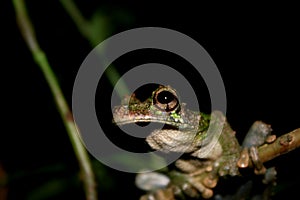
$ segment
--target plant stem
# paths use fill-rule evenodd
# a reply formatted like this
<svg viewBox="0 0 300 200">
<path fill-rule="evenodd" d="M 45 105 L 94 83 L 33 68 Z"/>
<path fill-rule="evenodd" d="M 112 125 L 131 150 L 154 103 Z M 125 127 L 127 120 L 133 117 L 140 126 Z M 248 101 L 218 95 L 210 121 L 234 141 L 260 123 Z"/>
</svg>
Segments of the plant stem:
<svg viewBox="0 0 300 200">
<path fill-rule="evenodd" d="M 298 128 L 277 138 L 273 143 L 266 145 L 264 145 L 258 149 L 259 153 L 259 157 L 262 162 L 266 162 L 273 159 L 274 158 L 286 153 L 287 153 L 299 147 L 300 147 L 300 128 Z"/>
<path fill-rule="evenodd" d="M 73 120 L 72 115 L 67 103 L 61 90 L 55 75 L 51 67 L 48 62 L 47 58 L 45 54 L 39 46 L 35 33 L 33 26 L 28 16 L 26 8 L 23 0 L 13 0 L 14 7 L 15 7 L 17 23 L 27 45 L 30 50 L 37 65 L 38 65 L 47 81 L 53 96 L 58 110 L 65 126 L 77 158 L 79 163 L 83 179 L 86 196 L 88 200 L 97 200 L 97 193 L 95 188 L 95 184 L 94 175 L 88 155 L 85 148 L 81 142 L 80 138 L 80 134 Z"/>
<path fill-rule="evenodd" d="M 95 37 L 93 34 L 93 28 L 94 28 L 89 21 L 85 19 L 76 5 L 72 0 L 60 0 L 60 1 L 62 5 L 73 21 L 77 27 L 82 36 L 86 38 L 89 42 L 92 47 L 94 47 L 98 45 L 104 38 Z M 119 83 L 115 89 L 120 98 L 122 98 L 126 95 L 130 94 L 129 90 L 126 85 L 122 78 L 120 78 L 120 76 L 118 72 L 114 67 L 115 66 L 110 66 L 109 70 L 105 70 L 105 73 L 108 78 L 112 86 L 114 86 L 118 80 L 120 82 Z M 102 28 L 105 29 L 104 25 Z"/>
</svg>

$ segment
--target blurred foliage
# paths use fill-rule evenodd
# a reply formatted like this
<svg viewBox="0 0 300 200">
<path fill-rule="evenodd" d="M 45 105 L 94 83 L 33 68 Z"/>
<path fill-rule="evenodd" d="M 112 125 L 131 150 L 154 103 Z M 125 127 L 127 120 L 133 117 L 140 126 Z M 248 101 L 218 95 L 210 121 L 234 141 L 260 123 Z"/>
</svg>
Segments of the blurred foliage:
<svg viewBox="0 0 300 200">
<path fill-rule="evenodd" d="M 129 13 L 124 10 L 119 9 L 115 10 L 108 10 L 101 8 L 103 9 L 98 8 L 93 14 L 90 20 L 89 21 L 89 28 L 91 31 L 90 37 L 93 45 L 99 44 L 102 41 L 115 33 L 117 28 L 117 27 L 113 26 L 117 24 L 120 26 L 125 25 L 125 26 L 130 24 L 133 22 L 133 18 Z"/>
<path fill-rule="evenodd" d="M 6 156 L 1 158 L 0 163 L 4 163 L 4 167 L 0 174 L 0 199 L 28 199 L 32 200 L 51 199 L 67 199 L 65 198 L 81 199 L 85 198 L 82 187 L 82 178 L 78 168 L 78 164 L 74 157 L 63 160 L 59 157 L 55 161 L 55 158 L 48 158 L 44 156 L 40 160 L 30 160 L 30 156 L 26 161 L 31 164 L 24 168 L 23 165 L 10 167 L 14 162 L 18 162 L 18 160 L 11 163 L 11 159 Z M 113 34 L 119 24 L 127 25 L 133 19 L 128 12 L 121 9 L 111 11 L 112 7 L 106 8 L 104 7 L 97 7 L 91 15 L 90 20 L 86 20 L 84 29 L 87 30 L 89 42 L 92 48 L 101 41 Z M 116 172 L 111 170 L 104 166 L 97 160 L 91 157 L 93 168 L 95 174 L 97 185 L 97 189 L 100 194 L 100 198 L 106 198 L 109 196 L 116 196 L 119 194 L 110 195 L 115 190 L 116 186 L 113 180 Z M 28 3 L 28 11 L 34 22 L 39 22 L 35 14 L 40 12 L 39 5 L 32 2 Z M 41 41 L 46 38 L 57 42 L 55 38 L 47 34 L 47 30 L 42 36 L 40 30 L 37 30 L 37 36 Z M 72 151 L 67 151 L 63 150 L 63 157 L 73 154 Z M 70 150 L 70 145 L 65 139 L 58 136 L 57 140 L 62 140 L 67 145 Z M 56 127 L 59 133 L 65 136 L 64 130 L 60 127 Z M 52 117 L 59 117 L 55 115 L 45 117 L 52 122 Z M 60 141 L 57 147 L 63 148 Z M 42 105 L 47 107 L 47 101 Z M 38 158 L 38 151 L 34 150 Z M 71 20 L 68 22 L 74 26 Z M 33 144 L 37 141 L 31 141 Z M 72 80 L 69 76 L 67 79 Z M 56 6 L 61 6 L 58 3 Z M 64 43 L 59 44 L 64 46 Z M 59 7 L 53 9 L 60 9 Z M 70 3 L 71 1 L 66 1 Z"/>
</svg>

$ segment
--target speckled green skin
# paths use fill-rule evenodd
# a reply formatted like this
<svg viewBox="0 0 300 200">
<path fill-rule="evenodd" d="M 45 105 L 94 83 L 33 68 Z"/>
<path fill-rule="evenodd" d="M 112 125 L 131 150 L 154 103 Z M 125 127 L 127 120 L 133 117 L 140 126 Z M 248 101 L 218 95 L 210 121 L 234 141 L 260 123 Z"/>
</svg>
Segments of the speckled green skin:
<svg viewBox="0 0 300 200">
<path fill-rule="evenodd" d="M 115 107 L 113 113 L 115 123 L 121 125 L 138 122 L 155 122 L 169 125 L 170 129 L 154 130 L 146 139 L 147 142 L 153 149 L 165 152 L 181 152 L 186 154 L 185 159 L 178 159 L 175 164 L 178 169 L 175 176 L 171 174 L 170 176 L 174 184 L 183 190 L 188 188 L 185 183 L 194 187 L 205 197 L 209 197 L 212 192 L 210 192 L 212 187 L 205 183 L 206 178 L 211 179 L 211 182 L 217 181 L 217 177 L 228 175 L 234 176 L 239 174 L 238 168 L 236 164 L 240 154 L 241 148 L 235 136 L 235 132 L 231 128 L 227 121 L 225 116 L 219 111 L 215 111 L 210 115 L 192 111 L 186 108 L 184 103 L 180 104 L 175 90 L 168 86 L 162 86 L 153 92 L 151 97 L 142 102 L 135 98 L 135 95 L 125 98 L 122 105 Z M 170 91 L 174 96 L 174 100 L 167 105 L 157 103 L 155 97 L 159 91 Z M 160 108 L 168 108 L 168 106 L 172 108 L 168 112 Z M 215 130 L 221 132 L 215 135 Z M 188 196 L 194 196 L 191 192 Z"/>
<path fill-rule="evenodd" d="M 228 158 L 233 163 L 239 155 L 240 150 L 240 146 L 235 136 L 235 132 L 232 130 L 225 117 L 221 112 L 215 111 L 216 116 L 215 120 L 211 123 L 211 115 L 209 115 L 189 110 L 184 103 L 179 103 L 172 111 L 166 112 L 155 105 L 155 97 L 157 90 L 169 91 L 177 97 L 176 91 L 168 86 L 162 86 L 153 92 L 151 97 L 142 102 L 135 98 L 134 94 L 130 97 L 125 98 L 122 105 L 114 107 L 114 123 L 121 125 L 138 122 L 154 122 L 166 124 L 171 126 L 175 129 L 154 130 L 153 133 L 149 133 L 149 136 L 146 140 L 152 148 L 167 152 L 172 151 L 190 153 L 192 157 L 204 158 L 208 158 L 214 161 L 219 160 L 227 160 L 224 158 Z M 211 152 L 204 156 L 200 152 L 201 148 L 205 148 L 207 145 L 211 145 L 209 140 L 214 140 L 214 138 L 209 139 L 207 132 L 210 125 L 213 129 L 215 125 L 222 128 L 221 133 L 217 139 L 216 147 L 212 148 Z M 238 173 L 235 166 L 231 166 L 233 172 L 222 170 L 221 175 L 230 174 L 234 175 Z M 187 144 L 191 145 L 188 149 L 183 147 Z M 214 135 L 214 131 L 209 133 Z M 172 144 L 172 148 L 168 146 Z M 173 144 L 178 144 L 177 147 Z M 222 157 L 225 159 L 220 159 Z"/>
</svg>

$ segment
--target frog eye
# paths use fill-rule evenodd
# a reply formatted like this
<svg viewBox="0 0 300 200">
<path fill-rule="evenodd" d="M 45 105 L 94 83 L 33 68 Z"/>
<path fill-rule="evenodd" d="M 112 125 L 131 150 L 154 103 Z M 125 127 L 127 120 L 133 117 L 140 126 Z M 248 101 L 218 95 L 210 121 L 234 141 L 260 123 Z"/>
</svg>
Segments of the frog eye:
<svg viewBox="0 0 300 200">
<path fill-rule="evenodd" d="M 176 91 L 171 90 L 168 88 L 161 88 L 155 92 L 153 100 L 154 105 L 160 109 L 161 110 L 168 112 L 172 111 L 178 108 L 179 104 L 179 101 L 175 92 Z"/>
</svg>

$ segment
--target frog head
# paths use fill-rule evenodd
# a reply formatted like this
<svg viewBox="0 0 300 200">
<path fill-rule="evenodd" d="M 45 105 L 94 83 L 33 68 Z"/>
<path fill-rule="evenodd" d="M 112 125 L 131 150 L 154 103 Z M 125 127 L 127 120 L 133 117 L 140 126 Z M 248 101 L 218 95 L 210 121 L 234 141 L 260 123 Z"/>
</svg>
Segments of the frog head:
<svg viewBox="0 0 300 200">
<path fill-rule="evenodd" d="M 199 122 L 201 117 L 198 112 L 194 112 L 186 109 L 186 104 L 180 102 L 180 98 L 175 89 L 169 86 L 158 85 L 158 86 L 148 97 L 141 100 L 138 98 L 136 93 L 134 93 L 130 96 L 124 98 L 121 105 L 115 107 L 113 112 L 114 122 L 118 125 L 123 125 L 133 123 L 147 123 L 151 122 L 160 123 L 171 126 L 177 129 L 193 129 L 198 128 Z"/>
</svg>

